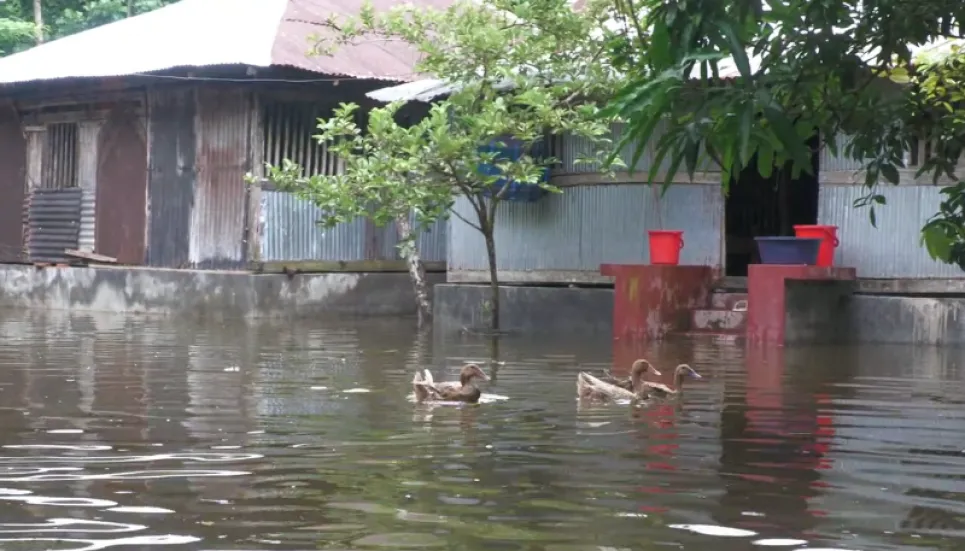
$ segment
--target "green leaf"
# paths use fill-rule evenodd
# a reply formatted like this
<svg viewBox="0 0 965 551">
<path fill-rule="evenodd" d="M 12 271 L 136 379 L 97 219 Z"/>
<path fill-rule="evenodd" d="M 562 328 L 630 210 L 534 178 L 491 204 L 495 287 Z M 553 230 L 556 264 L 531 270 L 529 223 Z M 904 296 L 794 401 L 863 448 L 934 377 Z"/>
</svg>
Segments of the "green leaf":
<svg viewBox="0 0 965 551">
<path fill-rule="evenodd" d="M 893 184 L 898 185 L 900 181 L 900 177 L 899 173 L 897 169 L 894 165 L 890 164 L 882 164 L 880 167 L 881 175 L 888 181 Z"/>
<path fill-rule="evenodd" d="M 751 69 L 745 49 L 738 39 L 737 35 L 729 22 L 725 21 L 719 21 L 715 24 L 725 39 L 730 51 L 731 55 L 740 74 L 745 79 L 751 78 Z"/>
<path fill-rule="evenodd" d="M 773 172 L 774 166 L 774 150 L 770 144 L 764 143 L 759 146 L 758 151 L 757 164 L 759 174 L 764 178 L 770 178 Z"/>
<path fill-rule="evenodd" d="M 742 166 L 745 166 L 750 160 L 751 153 L 750 142 L 751 127 L 753 123 L 754 114 L 754 108 L 753 104 L 748 102 L 744 104 L 741 113 L 739 133 L 739 157 Z"/>
<path fill-rule="evenodd" d="M 771 106 L 766 106 L 763 110 L 768 121 L 773 127 L 775 134 L 793 161 L 795 167 L 809 174 L 813 172 L 811 165 L 810 150 L 802 139 L 796 132 L 792 123 L 781 110 Z"/>
<path fill-rule="evenodd" d="M 700 141 L 695 139 L 689 139 L 685 147 L 686 155 L 686 166 L 689 178 L 693 179 L 696 171 L 700 150 Z"/>
</svg>

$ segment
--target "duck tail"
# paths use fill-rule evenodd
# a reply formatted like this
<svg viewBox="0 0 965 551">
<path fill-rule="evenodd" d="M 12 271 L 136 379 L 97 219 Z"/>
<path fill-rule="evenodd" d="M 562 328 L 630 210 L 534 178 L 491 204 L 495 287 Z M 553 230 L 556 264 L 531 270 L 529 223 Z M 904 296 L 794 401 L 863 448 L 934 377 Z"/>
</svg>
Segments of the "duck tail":
<svg viewBox="0 0 965 551">
<path fill-rule="evenodd" d="M 429 392 L 425 386 L 426 382 L 424 373 L 428 374 L 427 370 L 423 372 L 416 372 L 412 382 L 416 401 L 420 402 L 425 400 L 429 397 Z"/>
</svg>

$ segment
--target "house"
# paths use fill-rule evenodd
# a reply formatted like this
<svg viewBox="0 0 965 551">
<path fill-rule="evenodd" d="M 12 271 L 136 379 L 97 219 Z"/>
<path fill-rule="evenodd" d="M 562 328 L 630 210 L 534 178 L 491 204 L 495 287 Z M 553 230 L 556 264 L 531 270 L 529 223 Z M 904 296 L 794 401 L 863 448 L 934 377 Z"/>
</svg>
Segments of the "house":
<svg viewBox="0 0 965 551">
<path fill-rule="evenodd" d="M 921 226 L 938 210 L 941 186 L 913 175 L 927 155 L 926 143 L 908 154 L 899 186 L 883 184 L 878 191 L 886 197 L 887 205 L 877 209 L 877 227 L 870 225 L 867 209 L 853 207 L 856 200 L 867 193 L 860 164 L 835 154 L 825 146 L 813 158 L 816 176 L 803 175 L 794 182 L 777 171 L 765 181 L 750 167 L 732 184 L 726 197 L 721 191 L 721 172 L 709 161 L 699 168 L 692 180 L 681 170 L 663 197 L 645 183 L 656 152 L 649 146 L 631 174 L 626 171 L 614 179 L 605 179 L 595 167 L 576 163 L 592 151 L 579 137 L 557 136 L 552 147 L 561 164 L 553 170 L 553 182 L 564 189 L 563 194 L 550 194 L 535 202 L 505 203 L 496 224 L 497 258 L 500 282 L 520 284 L 609 284 L 610 278 L 599 273 L 601 263 L 649 263 L 647 229 L 673 229 L 685 232 L 680 264 L 712 266 L 725 276 L 746 276 L 748 264 L 755 260 L 755 236 L 792 235 L 794 224 L 818 224 L 838 226 L 839 247 L 835 251 L 835 264 L 855 267 L 860 278 L 877 280 L 861 284 L 869 290 L 893 288 L 895 280 L 916 280 L 936 291 L 935 278 L 945 280 L 960 293 L 965 273 L 957 267 L 932 260 L 919 242 Z M 489 282 L 485 245 L 479 233 L 454 216 L 449 229 L 449 259 L 447 280 L 452 283 Z M 373 91 L 369 96 L 378 100 L 403 99 L 428 103 L 452 90 L 442 81 L 427 79 Z M 918 48 L 920 53 L 931 54 L 950 49 L 945 41 Z M 724 62 L 720 75 L 725 78 L 739 76 L 735 67 Z M 459 200 L 455 209 L 464 216 L 472 214 L 469 201 Z M 623 151 L 621 157 L 629 165 L 635 144 Z M 613 141 L 621 138 L 621 125 L 613 125 Z M 838 138 L 839 152 L 847 137 Z"/>
<path fill-rule="evenodd" d="M 312 139 L 316 120 L 342 102 L 356 101 L 366 107 L 365 91 L 412 79 L 416 52 L 376 40 L 338 49 L 333 55 L 310 55 L 310 37 L 324 30 L 328 16 L 357 14 L 361 0 L 253 0 L 240 9 L 236 0 L 185 0 L 163 8 L 51 42 L 0 60 L 0 262 L 64 262 L 66 248 L 112 257 L 122 264 L 175 268 L 233 269 L 309 261 L 315 269 L 402 269 L 394 246 L 398 239 L 394 227 L 379 228 L 363 218 L 329 230 L 318 228 L 319 211 L 311 204 L 266 186 L 246 185 L 244 175 L 288 157 L 314 173 L 331 174 L 341 169 L 336 159 Z M 441 222 L 419 236 L 419 246 L 427 262 L 445 261 L 446 225 Z M 418 0 L 428 6 L 442 7 L 446 0 Z M 377 0 L 376 10 L 394 4 L 389 0 Z"/>
</svg>

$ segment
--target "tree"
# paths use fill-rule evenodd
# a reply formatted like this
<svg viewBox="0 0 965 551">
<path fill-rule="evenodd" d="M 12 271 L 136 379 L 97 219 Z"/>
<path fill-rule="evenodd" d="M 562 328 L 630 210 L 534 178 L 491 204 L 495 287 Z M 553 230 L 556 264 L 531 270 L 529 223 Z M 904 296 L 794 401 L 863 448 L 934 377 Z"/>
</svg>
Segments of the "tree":
<svg viewBox="0 0 965 551">
<path fill-rule="evenodd" d="M 8 0 L 0 3 L 0 55 L 10 54 L 36 45 L 41 42 L 49 41 L 118 20 L 131 15 L 148 12 L 171 3 L 177 0 Z"/>
<path fill-rule="evenodd" d="M 546 169 L 557 162 L 554 158 L 537 154 L 534 149 L 547 135 L 566 133 L 582 136 L 603 151 L 611 147 L 609 120 L 600 117 L 597 101 L 608 98 L 620 82 L 605 56 L 613 35 L 607 28 L 609 4 L 606 0 L 591 0 L 575 12 L 567 0 L 465 0 L 442 11 L 405 5 L 377 14 L 367 4 L 357 18 L 332 23 L 337 36 L 321 43 L 321 52 L 360 40 L 382 39 L 398 41 L 422 55 L 414 71 L 443 80 L 452 91 L 431 106 L 427 115 L 409 125 L 399 122 L 401 102 L 370 110 L 367 124 L 356 123 L 357 104 L 342 105 L 329 120 L 320 122 L 318 139 L 328 144 L 346 164 L 341 175 L 301 177 L 301 168 L 287 162 L 283 167 L 267 167 L 268 179 L 318 205 L 326 214 L 325 223 L 336 223 L 355 216 L 368 216 L 379 222 L 407 220 L 411 210 L 421 226 L 452 214 L 482 234 L 486 246 L 491 293 L 491 329 L 499 330 L 499 303 L 495 228 L 499 207 L 511 186 L 494 186 L 501 179 L 561 191 L 543 179 Z M 505 145 L 510 140 L 524 152 L 517 160 L 497 154 L 487 144 Z M 475 215 L 465 218 L 452 208 L 458 196 L 466 197 Z M 408 246 L 402 253 L 415 265 L 414 247 Z M 498 174 L 480 170 L 481 165 L 496 166 Z M 424 296 L 417 276 L 417 296 Z"/>
<path fill-rule="evenodd" d="M 765 178 L 776 168 L 791 164 L 792 177 L 811 170 L 809 139 L 819 134 L 821 146 L 863 164 L 867 193 L 854 207 L 869 206 L 870 223 L 875 224 L 875 206 L 886 203 L 877 187 L 882 179 L 897 185 L 905 154 L 920 137 L 938 139 L 933 156 L 924 163 L 917 174 L 954 177 L 954 168 L 961 150 L 963 125 L 936 114 L 962 111 L 960 87 L 953 79 L 963 77 L 961 62 L 924 66 L 914 63 L 913 47 L 946 37 L 958 39 L 965 12 L 965 3 L 951 0 L 908 2 L 901 0 L 767 0 L 667 2 L 663 0 L 618 0 L 619 12 L 631 22 L 613 61 L 630 75 L 606 112 L 627 119 L 625 143 L 635 139 L 640 147 L 655 139 L 658 160 L 670 159 L 666 186 L 683 165 L 692 176 L 699 158 L 707 156 L 720 165 L 723 187 L 756 159 L 756 168 Z M 947 262 L 957 262 L 952 254 L 958 242 L 965 253 L 965 211 L 965 191 L 959 186 L 944 190 L 948 199 L 921 235 L 932 256 Z M 738 78 L 720 78 L 724 63 L 737 69 Z M 943 88 L 936 73 L 945 73 L 949 79 Z M 664 121 L 668 129 L 658 136 L 655 130 Z M 953 64 L 958 74 L 946 73 Z"/>
</svg>

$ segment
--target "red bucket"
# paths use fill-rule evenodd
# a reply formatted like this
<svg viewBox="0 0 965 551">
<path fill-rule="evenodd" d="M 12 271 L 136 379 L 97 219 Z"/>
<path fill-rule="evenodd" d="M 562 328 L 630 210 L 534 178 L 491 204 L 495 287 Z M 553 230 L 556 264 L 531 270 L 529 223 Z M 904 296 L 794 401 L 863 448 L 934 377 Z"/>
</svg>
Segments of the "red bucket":
<svg viewBox="0 0 965 551">
<path fill-rule="evenodd" d="M 650 264 L 655 265 L 679 265 L 680 250 L 684 247 L 683 236 L 682 238 L 683 231 L 675 230 L 648 230 L 649 238 Z"/>
<path fill-rule="evenodd" d="M 822 238 L 816 266 L 829 267 L 833 265 L 834 249 L 839 245 L 839 241 L 836 235 L 837 226 L 827 225 L 795 225 L 794 228 L 796 237 L 813 238 Z"/>
</svg>

